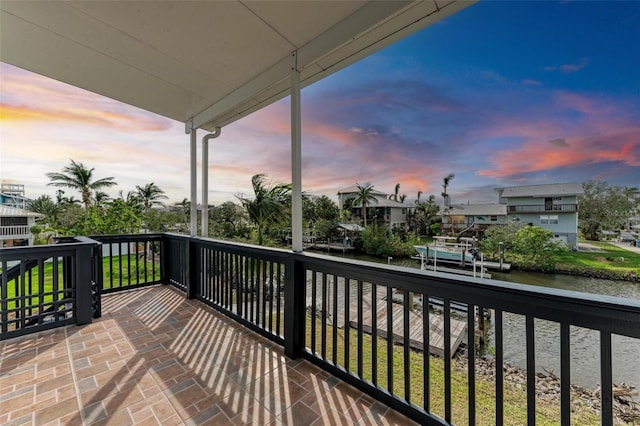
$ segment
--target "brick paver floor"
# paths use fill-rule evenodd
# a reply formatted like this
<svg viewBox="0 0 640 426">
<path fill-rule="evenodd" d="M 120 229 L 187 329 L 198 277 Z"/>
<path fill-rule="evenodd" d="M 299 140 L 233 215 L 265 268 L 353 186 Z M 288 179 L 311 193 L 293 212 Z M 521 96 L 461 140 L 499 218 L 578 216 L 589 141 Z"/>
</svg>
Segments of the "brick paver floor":
<svg viewBox="0 0 640 426">
<path fill-rule="evenodd" d="M 111 424 L 119 426 L 132 425 L 228 424 L 289 425 L 336 424 L 355 425 L 414 424 L 410 420 L 352 387 L 305 361 L 285 358 L 281 347 L 196 301 L 185 299 L 181 293 L 169 286 L 156 286 L 143 289 L 103 296 L 103 317 L 86 326 L 60 328 L 0 342 L 0 424 L 67 425 Z"/>
</svg>

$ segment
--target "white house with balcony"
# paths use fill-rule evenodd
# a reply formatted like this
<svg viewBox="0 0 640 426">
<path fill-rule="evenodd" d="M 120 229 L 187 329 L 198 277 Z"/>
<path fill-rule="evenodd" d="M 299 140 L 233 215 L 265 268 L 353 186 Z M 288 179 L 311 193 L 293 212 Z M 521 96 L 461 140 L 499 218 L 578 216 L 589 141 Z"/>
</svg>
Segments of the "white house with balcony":
<svg viewBox="0 0 640 426">
<path fill-rule="evenodd" d="M 550 230 L 556 238 L 568 244 L 572 249 L 577 250 L 578 246 L 578 197 L 584 194 L 581 183 L 558 183 L 554 184 L 532 185 L 497 188 L 500 203 L 506 205 L 507 221 L 535 225 Z"/>
<path fill-rule="evenodd" d="M 31 227 L 36 225 L 36 219 L 44 215 L 26 210 L 4 205 L 0 205 L 0 247 L 6 247 L 32 245 L 34 244 L 34 236 L 30 231 Z"/>
<path fill-rule="evenodd" d="M 415 206 L 408 204 L 395 201 L 390 199 L 388 194 L 375 190 L 370 193 L 375 197 L 376 201 L 367 204 L 366 210 L 368 223 L 376 222 L 379 223 L 384 223 L 391 227 L 396 226 L 404 226 L 407 221 L 407 215 Z M 339 209 L 344 210 L 347 200 L 357 198 L 359 192 L 357 186 L 347 187 L 338 191 Z M 352 204 L 350 211 L 352 215 L 358 218 L 363 218 L 362 211 L 362 204 Z"/>
</svg>

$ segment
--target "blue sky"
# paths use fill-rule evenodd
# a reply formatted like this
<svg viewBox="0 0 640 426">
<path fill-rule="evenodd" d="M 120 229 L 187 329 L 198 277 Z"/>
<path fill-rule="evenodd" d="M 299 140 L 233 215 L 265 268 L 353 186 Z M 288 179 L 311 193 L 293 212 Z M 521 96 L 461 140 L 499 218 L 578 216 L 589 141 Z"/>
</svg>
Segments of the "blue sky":
<svg viewBox="0 0 640 426">
<path fill-rule="evenodd" d="M 454 202 L 495 202 L 493 188 L 502 186 L 594 180 L 603 180 L 613 185 L 640 186 L 640 2 L 592 1 L 482 1 L 308 88 L 303 91 L 303 188 L 310 193 L 334 196 L 340 188 L 371 181 L 381 191 L 392 192 L 397 182 L 410 201 L 420 192 L 439 195 L 443 176 L 456 174 L 448 190 Z M 61 170 L 71 158 L 95 169 L 96 177 L 113 176 L 125 193 L 136 186 L 155 181 L 175 202 L 189 196 L 188 139 L 181 124 L 1 63 L 1 179 L 26 184 L 28 197 L 56 191 L 47 185 L 46 173 Z M 250 177 L 263 172 L 276 182 L 289 182 L 289 99 L 285 99 L 226 128 L 210 147 L 210 202 L 234 200 L 234 194 L 250 192 Z M 139 163 L 154 164 L 141 170 Z"/>
</svg>

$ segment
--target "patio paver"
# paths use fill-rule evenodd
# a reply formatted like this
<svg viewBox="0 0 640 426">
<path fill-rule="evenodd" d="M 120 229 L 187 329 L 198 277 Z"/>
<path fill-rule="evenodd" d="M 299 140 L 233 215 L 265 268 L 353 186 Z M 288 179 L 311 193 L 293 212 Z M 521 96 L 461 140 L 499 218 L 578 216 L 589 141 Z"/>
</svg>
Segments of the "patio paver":
<svg viewBox="0 0 640 426">
<path fill-rule="evenodd" d="M 347 424 L 364 425 L 416 424 L 408 419 L 306 361 L 288 359 L 280 346 L 249 330 L 223 315 L 194 300 L 186 300 L 183 294 L 169 286 L 156 286 L 103 296 L 103 317 L 86 326 L 60 328 L 0 342 L 0 424 L 69 425 L 110 424 L 119 425 L 219 425 L 223 424 L 288 425 Z"/>
</svg>

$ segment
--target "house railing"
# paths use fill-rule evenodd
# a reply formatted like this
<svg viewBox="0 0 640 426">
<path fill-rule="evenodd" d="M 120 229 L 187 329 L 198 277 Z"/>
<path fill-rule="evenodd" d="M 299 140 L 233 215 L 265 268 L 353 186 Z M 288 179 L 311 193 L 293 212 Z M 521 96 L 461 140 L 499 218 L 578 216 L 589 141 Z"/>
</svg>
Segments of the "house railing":
<svg viewBox="0 0 640 426">
<path fill-rule="evenodd" d="M 12 225 L 10 226 L 0 226 L 0 236 L 4 237 L 23 238 L 27 238 L 30 236 L 29 227 L 21 225 Z"/>
<path fill-rule="evenodd" d="M 523 205 L 507 206 L 507 210 L 509 214 L 516 213 L 532 213 L 553 212 L 570 213 L 574 213 L 578 211 L 578 204 L 554 204 L 552 205 Z"/>
<path fill-rule="evenodd" d="M 1 285 L 0 290 L 0 340 L 70 324 L 82 325 L 91 322 L 92 317 L 99 314 L 98 276 L 94 274 L 95 269 L 93 259 L 98 242 L 87 238 L 79 237 L 60 241 L 58 245 L 6 248 L 0 250 Z"/>
<path fill-rule="evenodd" d="M 583 366 L 576 362 L 576 330 L 588 329 L 597 335 L 597 361 L 599 373 L 602 424 L 613 424 L 613 365 L 619 365 L 618 353 L 612 344 L 620 339 L 640 340 L 640 302 L 631 300 L 442 274 L 419 270 L 205 239 L 166 234 L 100 237 L 102 244 L 120 244 L 105 258 L 103 246 L 92 256 L 85 253 L 75 260 L 79 270 L 82 260 L 97 272 L 109 262 L 108 257 L 119 256 L 118 264 L 103 274 L 112 277 L 109 291 L 118 291 L 158 282 L 172 285 L 184 292 L 186 297 L 198 299 L 283 346 L 286 356 L 304 358 L 422 424 L 476 423 L 479 399 L 493 398 L 494 410 L 483 407 L 482 417 L 497 425 L 508 422 L 511 408 L 503 367 L 506 356 L 505 341 L 514 337 L 506 332 L 515 316 L 520 322 L 518 334 L 524 354 L 526 383 L 524 394 L 527 423 L 534 424 L 536 420 L 536 373 L 540 371 L 536 349 L 541 347 L 538 337 L 540 323 L 550 323 L 557 331 L 553 343 L 559 348 L 560 394 L 558 423 L 569 425 L 572 419 L 571 378 Z M 493 337 L 491 353 L 495 362 L 492 390 L 479 385 L 479 357 L 472 344 L 479 328 L 486 328 Z M 124 271 L 140 270 L 140 263 L 134 268 L 138 256 L 157 265 L 161 279 L 152 274 L 138 283 L 133 279 L 120 281 L 120 265 Z M 30 258 L 42 263 L 52 257 L 73 256 L 72 245 L 30 247 L 25 250 L 37 250 Z M 3 273 L 2 322 L 8 321 L 8 300 Z M 452 359 L 456 344 L 466 340 L 466 353 L 456 361 Z M 145 246 L 147 253 L 142 256 L 131 247 Z M 6 271 L 8 258 L 3 253 L 2 266 Z M 485 322 L 483 312 L 492 312 L 490 320 Z M 628 365 L 630 371 L 640 366 Z"/>
</svg>

